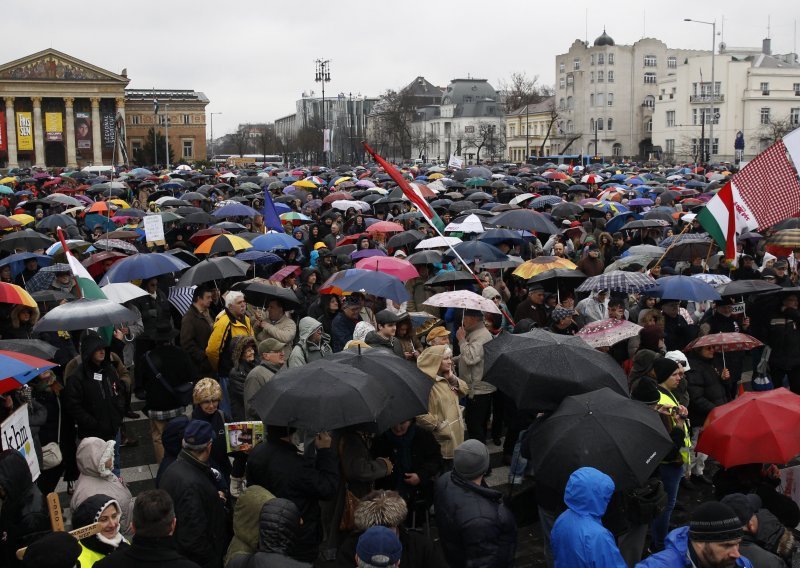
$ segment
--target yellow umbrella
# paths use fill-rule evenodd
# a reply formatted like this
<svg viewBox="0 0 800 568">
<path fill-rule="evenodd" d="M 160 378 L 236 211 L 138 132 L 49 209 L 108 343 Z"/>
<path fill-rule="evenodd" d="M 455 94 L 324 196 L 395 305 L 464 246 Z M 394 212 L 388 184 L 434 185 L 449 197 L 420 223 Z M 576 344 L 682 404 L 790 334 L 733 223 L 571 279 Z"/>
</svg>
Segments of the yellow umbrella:
<svg viewBox="0 0 800 568">
<path fill-rule="evenodd" d="M 573 270 L 577 268 L 575 264 L 568 260 L 560 257 L 548 256 L 542 256 L 525 262 L 516 268 L 512 274 L 525 279 L 529 279 L 545 271 L 558 268 L 563 269 L 569 269 Z"/>
<path fill-rule="evenodd" d="M 11 183 L 15 184 L 17 182 L 17 178 L 8 176 L 10 177 L 5 177 L 2 179 L 0 179 L 0 184 L 6 184 Z"/>
<path fill-rule="evenodd" d="M 35 220 L 33 216 L 26 214 L 16 214 L 8 217 L 11 219 L 13 219 L 19 222 L 23 225 L 26 225 L 34 222 Z"/>
<path fill-rule="evenodd" d="M 110 200 L 110 202 L 124 209 L 131 208 L 131 207 L 128 203 L 121 199 L 116 198 L 118 199 L 114 199 Z"/>
<path fill-rule="evenodd" d="M 340 178 L 339 178 L 334 182 L 334 186 L 338 186 L 340 183 L 351 180 L 351 177 L 344 176 Z"/>
<path fill-rule="evenodd" d="M 429 180 L 435 180 L 444 177 L 443 174 L 437 172 L 430 175 L 428 177 Z"/>
<path fill-rule="evenodd" d="M 304 188 L 314 189 L 318 186 L 312 182 L 306 179 L 302 179 L 295 182 L 291 184 L 292 186 Z"/>
</svg>

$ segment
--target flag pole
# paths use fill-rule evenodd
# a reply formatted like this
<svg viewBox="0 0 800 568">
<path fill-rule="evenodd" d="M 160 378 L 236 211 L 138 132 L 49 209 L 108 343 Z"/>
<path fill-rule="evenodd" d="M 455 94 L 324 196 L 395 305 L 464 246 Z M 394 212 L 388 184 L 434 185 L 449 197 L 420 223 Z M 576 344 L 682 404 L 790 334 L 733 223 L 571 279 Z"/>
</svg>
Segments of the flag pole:
<svg viewBox="0 0 800 568">
<path fill-rule="evenodd" d="M 68 261 L 70 253 L 67 246 L 66 241 L 65 241 L 62 228 L 59 225 L 57 228 L 57 233 L 62 246 L 62 248 Z M 78 292 L 80 298 L 83 298 L 83 294 L 79 284 L 77 276 L 71 266 L 70 271 L 72 275 L 75 286 Z"/>
</svg>

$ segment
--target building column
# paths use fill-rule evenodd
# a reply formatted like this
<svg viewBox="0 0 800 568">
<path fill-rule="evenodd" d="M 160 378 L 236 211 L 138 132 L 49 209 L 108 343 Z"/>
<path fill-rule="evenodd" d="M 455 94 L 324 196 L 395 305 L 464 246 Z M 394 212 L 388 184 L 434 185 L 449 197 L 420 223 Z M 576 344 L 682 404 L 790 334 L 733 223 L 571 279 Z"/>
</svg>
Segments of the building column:
<svg viewBox="0 0 800 568">
<path fill-rule="evenodd" d="M 125 101 L 124 97 L 118 97 L 115 99 L 116 103 L 116 109 L 115 118 L 119 117 L 123 125 L 123 132 L 126 133 L 127 129 L 125 109 Z M 116 163 L 122 165 L 123 163 L 123 158 L 121 148 L 124 146 L 127 152 L 127 139 L 121 141 L 121 145 L 119 150 L 116 150 Z M 129 155 L 129 162 L 131 157 Z"/>
<path fill-rule="evenodd" d="M 35 167 L 45 168 L 44 136 L 44 132 L 42 120 L 41 103 L 41 97 L 33 97 L 31 98 L 33 105 L 33 127 L 34 143 L 35 159 L 34 163 Z"/>
<path fill-rule="evenodd" d="M 93 156 L 93 165 L 103 165 L 102 154 L 101 124 L 100 111 L 100 98 L 94 96 L 91 100 L 92 126 L 92 136 L 93 140 L 92 144 Z"/>
<path fill-rule="evenodd" d="M 8 168 L 18 168 L 16 128 L 16 120 L 14 106 L 14 97 L 4 97 L 6 107 L 5 111 L 6 123 L 7 155 L 8 153 Z"/>
<path fill-rule="evenodd" d="M 77 168 L 76 145 L 75 134 L 74 113 L 73 111 L 74 97 L 65 97 L 63 98 L 65 105 L 65 123 L 66 151 L 67 153 L 66 164 L 68 168 Z"/>
</svg>

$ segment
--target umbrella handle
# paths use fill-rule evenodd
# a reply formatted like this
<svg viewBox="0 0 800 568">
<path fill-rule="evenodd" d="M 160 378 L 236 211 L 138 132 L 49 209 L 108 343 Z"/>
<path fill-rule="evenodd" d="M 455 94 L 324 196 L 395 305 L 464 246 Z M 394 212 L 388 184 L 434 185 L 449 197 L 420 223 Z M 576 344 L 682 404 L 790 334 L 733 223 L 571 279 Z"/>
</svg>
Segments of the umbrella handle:
<svg viewBox="0 0 800 568">
<path fill-rule="evenodd" d="M 679 241 L 681 236 L 688 231 L 692 224 L 687 223 L 681 232 L 677 235 L 673 241 L 662 255 L 657 262 L 655 266 L 659 266 L 669 252 L 671 248 L 673 248 Z"/>
</svg>

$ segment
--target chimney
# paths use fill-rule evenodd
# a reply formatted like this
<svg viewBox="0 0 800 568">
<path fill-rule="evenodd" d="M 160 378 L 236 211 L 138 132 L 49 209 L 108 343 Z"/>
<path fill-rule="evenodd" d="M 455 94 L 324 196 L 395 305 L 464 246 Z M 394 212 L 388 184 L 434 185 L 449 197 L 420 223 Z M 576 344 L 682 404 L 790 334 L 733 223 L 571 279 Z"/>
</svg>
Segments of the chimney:
<svg viewBox="0 0 800 568">
<path fill-rule="evenodd" d="M 771 55 L 771 39 L 769 38 L 765 38 L 762 42 L 762 53 L 766 55 Z"/>
</svg>

